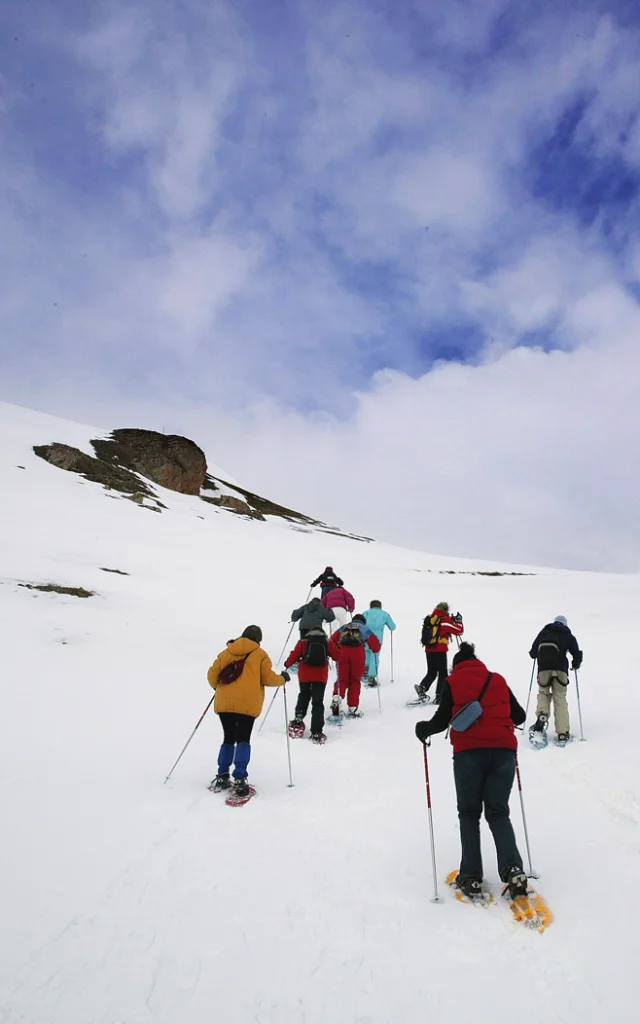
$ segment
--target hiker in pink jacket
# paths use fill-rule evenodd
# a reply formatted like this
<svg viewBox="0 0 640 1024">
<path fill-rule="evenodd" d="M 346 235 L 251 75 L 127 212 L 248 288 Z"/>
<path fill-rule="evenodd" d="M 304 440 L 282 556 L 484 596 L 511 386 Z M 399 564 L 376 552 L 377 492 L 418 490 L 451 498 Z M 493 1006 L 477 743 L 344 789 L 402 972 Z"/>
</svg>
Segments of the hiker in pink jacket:
<svg viewBox="0 0 640 1024">
<path fill-rule="evenodd" d="M 334 610 L 336 620 L 340 626 L 345 625 L 349 620 L 349 613 L 353 612 L 355 608 L 355 601 L 353 595 L 343 587 L 336 587 L 328 591 L 320 601 L 325 608 Z"/>
</svg>

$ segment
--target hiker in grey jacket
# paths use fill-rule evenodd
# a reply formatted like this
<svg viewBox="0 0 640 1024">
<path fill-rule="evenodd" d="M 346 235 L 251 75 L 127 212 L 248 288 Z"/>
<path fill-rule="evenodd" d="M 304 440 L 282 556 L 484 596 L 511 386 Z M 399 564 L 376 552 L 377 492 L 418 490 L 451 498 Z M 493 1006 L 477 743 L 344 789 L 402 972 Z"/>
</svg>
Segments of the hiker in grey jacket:
<svg viewBox="0 0 640 1024">
<path fill-rule="evenodd" d="M 306 604 L 290 613 L 292 622 L 300 621 L 300 635 L 303 639 L 311 628 L 318 627 L 322 627 L 325 622 L 333 622 L 336 616 L 333 610 L 323 607 L 319 598 L 313 598 Z"/>
</svg>

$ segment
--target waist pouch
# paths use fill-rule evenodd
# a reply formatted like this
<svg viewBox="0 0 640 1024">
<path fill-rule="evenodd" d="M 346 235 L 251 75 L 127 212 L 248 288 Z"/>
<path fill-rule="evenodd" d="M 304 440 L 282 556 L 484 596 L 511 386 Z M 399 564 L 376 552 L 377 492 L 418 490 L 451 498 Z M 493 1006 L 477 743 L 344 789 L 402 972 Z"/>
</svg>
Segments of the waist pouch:
<svg viewBox="0 0 640 1024">
<path fill-rule="evenodd" d="M 493 673 L 490 672 L 477 699 L 467 703 L 456 714 L 451 720 L 450 725 L 450 729 L 459 732 L 467 731 L 483 714 L 483 709 L 481 703 L 482 698 L 486 691 Z"/>
</svg>

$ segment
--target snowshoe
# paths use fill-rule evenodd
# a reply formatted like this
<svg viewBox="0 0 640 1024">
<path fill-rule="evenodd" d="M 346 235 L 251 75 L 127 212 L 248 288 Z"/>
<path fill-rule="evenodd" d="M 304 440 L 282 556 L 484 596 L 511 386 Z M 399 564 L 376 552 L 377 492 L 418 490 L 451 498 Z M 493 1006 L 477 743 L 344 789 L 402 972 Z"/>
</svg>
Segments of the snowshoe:
<svg viewBox="0 0 640 1024">
<path fill-rule="evenodd" d="M 356 718 L 363 717 L 363 712 L 357 707 L 349 707 L 347 717 L 352 718 Z"/>
<path fill-rule="evenodd" d="M 556 736 L 555 744 L 559 747 L 564 747 L 570 742 L 571 738 L 569 733 L 561 733 Z"/>
<path fill-rule="evenodd" d="M 477 906 L 487 907 L 493 901 L 493 897 L 490 892 L 482 889 L 482 881 L 474 879 L 470 879 L 458 880 L 458 871 L 454 870 L 447 876 L 446 881 L 447 885 L 453 889 L 456 899 L 461 902 L 471 903 Z"/>
<path fill-rule="evenodd" d="M 544 749 L 548 744 L 547 730 L 548 720 L 546 714 L 539 714 L 535 723 L 529 728 L 529 742 L 537 749 Z"/>
<path fill-rule="evenodd" d="M 371 688 L 375 688 L 379 685 L 378 681 L 376 677 L 371 676 L 366 679 L 365 685 Z"/>
<path fill-rule="evenodd" d="M 288 728 L 288 733 L 290 738 L 304 738 L 305 726 L 303 719 L 296 718 L 289 723 Z"/>
<path fill-rule="evenodd" d="M 321 745 L 325 744 L 327 740 L 327 736 L 323 733 L 315 733 L 311 734 L 310 738 L 312 742 L 316 745 Z"/>
<path fill-rule="evenodd" d="M 334 694 L 330 704 L 330 712 L 326 719 L 326 723 L 332 725 L 342 725 L 345 716 L 343 711 L 341 698 L 336 694 Z"/>
<path fill-rule="evenodd" d="M 420 692 L 418 696 L 415 698 L 407 701 L 405 707 L 415 707 L 424 706 L 428 705 L 432 703 L 431 699 L 426 692 Z M 418 689 L 416 686 L 416 690 Z"/>
<path fill-rule="evenodd" d="M 522 867 L 515 866 L 510 868 L 504 880 L 505 884 L 503 891 L 503 896 L 508 893 L 510 900 L 515 900 L 522 896 L 526 897 L 528 892 L 528 881 L 525 873 Z"/>
<path fill-rule="evenodd" d="M 256 789 L 248 784 L 248 780 L 245 778 L 234 780 L 233 788 L 229 795 L 226 799 L 225 803 L 230 806 L 240 806 L 248 802 L 256 793 Z"/>
<path fill-rule="evenodd" d="M 232 784 L 228 773 L 219 773 L 211 783 L 208 788 L 211 791 L 215 793 L 230 789 Z"/>
</svg>

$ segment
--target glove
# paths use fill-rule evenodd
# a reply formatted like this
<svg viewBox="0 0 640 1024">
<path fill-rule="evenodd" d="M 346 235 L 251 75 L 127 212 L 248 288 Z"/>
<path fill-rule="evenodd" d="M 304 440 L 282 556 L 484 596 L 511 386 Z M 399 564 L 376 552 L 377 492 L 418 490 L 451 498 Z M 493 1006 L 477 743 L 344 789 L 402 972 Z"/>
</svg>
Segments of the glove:
<svg viewBox="0 0 640 1024">
<path fill-rule="evenodd" d="M 575 658 L 577 659 L 573 659 L 571 667 L 574 671 L 578 670 L 581 666 L 582 662 L 582 658 Z"/>
<path fill-rule="evenodd" d="M 430 726 L 430 721 L 419 721 L 415 727 L 415 731 L 416 737 L 421 741 L 419 742 L 424 743 L 431 737 Z"/>
<path fill-rule="evenodd" d="M 283 678 L 285 683 L 290 681 L 291 676 L 289 672 L 286 669 L 281 672 L 282 679 Z"/>
<path fill-rule="evenodd" d="M 462 616 L 459 612 L 452 616 L 454 622 L 461 624 L 463 620 Z"/>
</svg>

